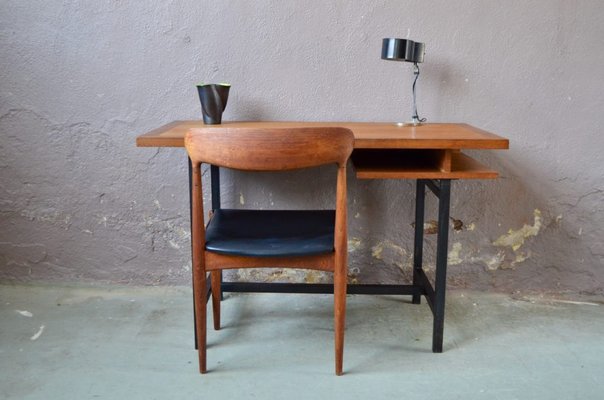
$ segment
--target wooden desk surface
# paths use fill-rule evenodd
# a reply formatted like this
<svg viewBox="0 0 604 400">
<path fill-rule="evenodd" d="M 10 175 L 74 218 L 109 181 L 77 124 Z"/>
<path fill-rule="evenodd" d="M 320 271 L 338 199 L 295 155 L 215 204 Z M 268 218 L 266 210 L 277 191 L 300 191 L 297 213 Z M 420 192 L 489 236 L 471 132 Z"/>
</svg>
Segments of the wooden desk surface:
<svg viewBox="0 0 604 400">
<path fill-rule="evenodd" d="M 509 149 L 509 140 L 499 136 L 463 123 L 430 123 L 416 127 L 410 126 L 398 126 L 394 123 L 380 123 L 364 122 L 360 123 L 342 122 L 226 122 L 221 125 L 226 128 L 247 127 L 256 127 L 260 128 L 337 126 L 349 128 L 355 136 L 355 149 L 370 149 L 374 148 L 387 149 Z M 137 137 L 136 144 L 140 147 L 184 147 L 184 135 L 189 129 L 204 126 L 203 122 L 198 120 L 191 121 L 175 121 Z"/>
</svg>

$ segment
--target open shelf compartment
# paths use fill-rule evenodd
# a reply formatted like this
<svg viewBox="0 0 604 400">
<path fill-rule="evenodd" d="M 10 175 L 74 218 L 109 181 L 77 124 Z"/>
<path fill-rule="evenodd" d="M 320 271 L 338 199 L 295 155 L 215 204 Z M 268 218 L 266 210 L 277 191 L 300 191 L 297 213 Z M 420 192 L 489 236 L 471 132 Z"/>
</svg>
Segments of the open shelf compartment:
<svg viewBox="0 0 604 400">
<path fill-rule="evenodd" d="M 492 179 L 497 178 L 498 173 L 456 149 L 355 149 L 351 157 L 358 179 Z"/>
</svg>

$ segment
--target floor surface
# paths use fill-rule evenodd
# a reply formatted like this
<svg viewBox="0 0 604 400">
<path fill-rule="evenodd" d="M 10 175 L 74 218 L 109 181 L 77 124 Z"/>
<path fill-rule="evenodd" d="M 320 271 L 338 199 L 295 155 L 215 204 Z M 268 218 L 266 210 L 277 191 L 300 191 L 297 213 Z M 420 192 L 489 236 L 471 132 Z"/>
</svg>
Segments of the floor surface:
<svg viewBox="0 0 604 400">
<path fill-rule="evenodd" d="M 411 305 L 409 297 L 349 295 L 348 302 L 344 376 L 334 376 L 332 313 L 331 295 L 227 294 L 223 306 L 223 330 L 209 332 L 208 375 L 199 375 L 194 347 L 190 290 L 186 288 L 86 288 L 0 285 L 0 399 L 406 399 L 427 398 L 454 399 L 604 399 L 604 307 L 599 300 L 583 298 L 577 301 L 538 297 L 514 299 L 506 295 L 450 290 L 447 301 L 444 354 L 431 354 L 431 315 L 427 304 Z"/>
</svg>

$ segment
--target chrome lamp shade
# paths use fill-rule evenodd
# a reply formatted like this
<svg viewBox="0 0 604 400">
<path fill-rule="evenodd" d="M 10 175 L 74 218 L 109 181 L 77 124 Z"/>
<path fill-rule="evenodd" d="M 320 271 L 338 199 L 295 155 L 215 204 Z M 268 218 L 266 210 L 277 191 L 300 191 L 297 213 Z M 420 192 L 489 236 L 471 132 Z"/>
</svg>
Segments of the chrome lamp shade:
<svg viewBox="0 0 604 400">
<path fill-rule="evenodd" d="M 417 63 L 422 63 L 424 60 L 425 47 L 424 43 L 416 42 L 407 39 L 389 38 L 383 38 L 381 58 L 385 60 L 402 61 Z"/>
<path fill-rule="evenodd" d="M 383 38 L 381 57 L 383 60 L 411 62 L 414 66 L 414 73 L 415 77 L 412 88 L 413 102 L 413 113 L 411 122 L 401 123 L 397 125 L 410 125 L 417 126 L 422 124 L 426 120 L 419 117 L 417 109 L 416 98 L 416 85 L 419 75 L 419 68 L 418 63 L 422 63 L 424 60 L 425 47 L 424 43 L 412 41 L 408 39 L 392 38 Z"/>
</svg>

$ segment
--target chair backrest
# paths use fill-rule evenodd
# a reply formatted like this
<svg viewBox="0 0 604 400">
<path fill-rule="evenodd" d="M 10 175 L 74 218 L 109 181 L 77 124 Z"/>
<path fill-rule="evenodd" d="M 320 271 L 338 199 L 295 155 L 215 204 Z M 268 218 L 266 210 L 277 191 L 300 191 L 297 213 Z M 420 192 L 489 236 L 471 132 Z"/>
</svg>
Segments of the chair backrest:
<svg viewBox="0 0 604 400">
<path fill-rule="evenodd" d="M 342 168 L 353 150 L 354 137 L 350 129 L 335 127 L 292 128 L 230 128 L 222 126 L 197 128 L 189 130 L 185 137 L 185 146 L 193 164 L 206 163 L 218 166 L 241 170 L 258 171 L 274 171 L 298 169 L 336 163 Z"/>
</svg>

